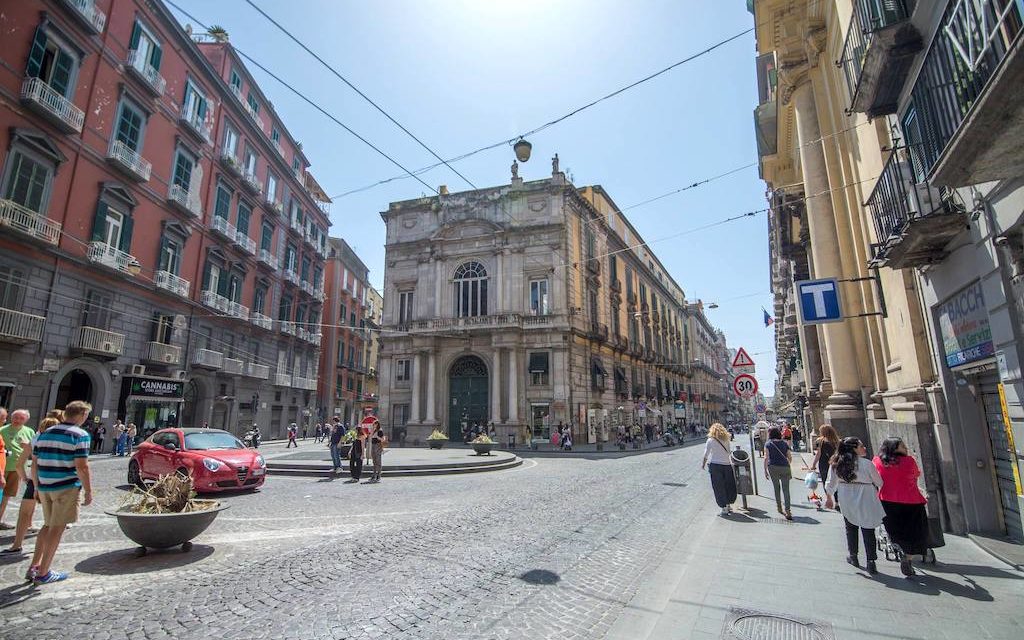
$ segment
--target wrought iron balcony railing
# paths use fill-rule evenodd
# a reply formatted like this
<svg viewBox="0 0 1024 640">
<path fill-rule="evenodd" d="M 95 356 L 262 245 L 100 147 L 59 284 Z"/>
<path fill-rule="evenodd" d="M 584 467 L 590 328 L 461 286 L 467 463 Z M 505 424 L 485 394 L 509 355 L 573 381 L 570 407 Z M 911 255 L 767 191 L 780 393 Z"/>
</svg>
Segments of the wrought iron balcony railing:
<svg viewBox="0 0 1024 640">
<path fill-rule="evenodd" d="M 36 212 L 10 200 L 0 199 L 0 229 L 11 229 L 20 233 L 53 245 L 58 245 L 61 231 L 61 224 L 50 220 L 44 215 Z"/>
<path fill-rule="evenodd" d="M 187 126 L 187 128 L 197 135 L 209 144 L 211 140 L 212 123 L 210 118 L 201 118 L 190 110 L 188 105 L 184 105 L 181 110 L 179 116 L 179 120 Z"/>
<path fill-rule="evenodd" d="M 168 271 L 159 270 L 154 273 L 154 282 L 157 287 L 165 290 L 185 298 L 189 297 L 190 287 L 190 282 Z"/>
<path fill-rule="evenodd" d="M 45 317 L 21 312 L 5 308 L 0 308 L 0 341 L 17 343 L 40 342 L 45 322 Z"/>
<path fill-rule="evenodd" d="M 182 352 L 180 347 L 173 345 L 153 341 L 147 343 L 146 357 L 146 361 L 160 364 L 171 365 L 180 364 Z"/>
<path fill-rule="evenodd" d="M 72 346 L 81 351 L 113 357 L 123 354 L 126 335 L 88 326 L 80 326 L 74 336 Z"/>
<path fill-rule="evenodd" d="M 22 86 L 21 95 L 22 102 L 33 108 L 61 129 L 66 133 L 81 133 L 84 123 L 84 112 L 74 105 L 72 101 L 59 93 L 39 77 L 26 78 Z"/>
<path fill-rule="evenodd" d="M 155 67 L 152 66 L 147 58 L 138 51 L 138 50 L 129 50 L 125 65 L 128 70 L 141 78 L 145 83 L 155 94 L 159 96 L 163 94 L 166 87 L 166 81 Z"/>
<path fill-rule="evenodd" d="M 222 368 L 224 359 L 223 353 L 205 348 L 200 348 L 195 351 L 192 358 L 192 366 L 213 369 L 218 369 Z"/>
<path fill-rule="evenodd" d="M 64 0 L 65 4 L 72 8 L 74 12 L 81 22 L 97 33 L 101 33 L 104 28 L 106 20 L 106 14 L 97 8 L 94 0 Z"/>
<path fill-rule="evenodd" d="M 202 208 L 198 198 L 194 197 L 183 187 L 177 184 L 173 184 L 169 187 L 168 194 L 168 200 L 181 211 L 187 214 L 198 218 L 202 216 Z"/>
<path fill-rule="evenodd" d="M 146 160 L 136 151 L 132 149 L 121 140 L 114 140 L 108 153 L 108 160 L 112 163 L 120 168 L 133 178 L 141 182 L 145 182 L 149 180 L 151 173 L 151 163 Z"/>
<path fill-rule="evenodd" d="M 97 263 L 131 276 L 137 276 L 142 267 L 135 257 L 101 241 L 91 241 L 88 246 L 87 257 L 92 262 Z"/>
</svg>

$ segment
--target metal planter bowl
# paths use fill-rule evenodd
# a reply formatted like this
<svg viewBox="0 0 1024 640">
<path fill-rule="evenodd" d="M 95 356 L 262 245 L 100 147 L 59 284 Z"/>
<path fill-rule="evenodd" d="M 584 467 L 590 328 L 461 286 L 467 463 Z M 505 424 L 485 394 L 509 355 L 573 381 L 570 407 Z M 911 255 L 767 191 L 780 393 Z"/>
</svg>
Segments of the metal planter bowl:
<svg viewBox="0 0 1024 640">
<path fill-rule="evenodd" d="M 495 443 L 471 443 L 472 447 L 478 456 L 483 455 L 490 455 Z"/>
<path fill-rule="evenodd" d="M 147 548 L 166 549 L 180 545 L 183 551 L 189 551 L 192 546 L 191 540 L 206 530 L 220 512 L 228 508 L 226 504 L 219 503 L 214 508 L 202 511 L 179 513 L 149 514 L 138 514 L 121 511 L 107 510 L 107 514 L 116 517 L 122 532 L 131 540 L 140 545 L 139 554 L 143 555 Z"/>
</svg>

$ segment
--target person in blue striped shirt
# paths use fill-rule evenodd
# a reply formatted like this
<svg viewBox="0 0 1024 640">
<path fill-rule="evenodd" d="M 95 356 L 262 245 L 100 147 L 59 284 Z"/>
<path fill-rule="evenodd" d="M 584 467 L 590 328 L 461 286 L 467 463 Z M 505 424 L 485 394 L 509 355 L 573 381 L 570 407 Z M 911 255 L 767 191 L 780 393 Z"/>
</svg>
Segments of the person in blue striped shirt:
<svg viewBox="0 0 1024 640">
<path fill-rule="evenodd" d="M 87 461 L 90 449 L 90 436 L 81 426 L 87 419 L 93 408 L 88 402 L 73 401 L 64 408 L 64 422 L 51 427 L 36 437 L 32 451 L 32 469 L 37 495 L 44 513 L 44 526 L 38 534 L 32 562 L 26 577 L 37 584 L 47 584 L 67 579 L 67 573 L 51 570 L 52 561 L 67 525 L 77 521 L 80 497 L 84 507 L 92 503 L 91 475 Z"/>
</svg>

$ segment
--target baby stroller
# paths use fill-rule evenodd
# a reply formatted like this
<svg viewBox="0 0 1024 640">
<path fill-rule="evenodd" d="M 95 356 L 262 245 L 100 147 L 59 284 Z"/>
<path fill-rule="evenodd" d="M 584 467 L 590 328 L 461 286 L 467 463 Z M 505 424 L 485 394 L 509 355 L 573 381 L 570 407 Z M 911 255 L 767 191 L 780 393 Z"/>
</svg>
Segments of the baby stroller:
<svg viewBox="0 0 1024 640">
<path fill-rule="evenodd" d="M 937 560 L 933 549 L 945 546 L 944 537 L 942 533 L 941 525 L 937 519 L 929 518 L 928 523 L 929 527 L 926 551 L 922 558 L 925 564 L 936 564 Z M 887 561 L 901 562 L 905 554 L 901 547 L 890 539 L 884 525 L 876 528 L 876 538 L 878 550 L 884 554 Z"/>
</svg>

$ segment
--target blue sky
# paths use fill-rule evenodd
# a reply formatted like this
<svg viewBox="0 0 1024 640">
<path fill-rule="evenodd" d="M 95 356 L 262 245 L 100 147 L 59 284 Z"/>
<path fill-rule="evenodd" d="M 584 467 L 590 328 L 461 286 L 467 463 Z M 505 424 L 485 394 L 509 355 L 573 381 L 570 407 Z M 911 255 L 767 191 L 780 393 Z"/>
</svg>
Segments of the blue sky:
<svg viewBox="0 0 1024 640">
<path fill-rule="evenodd" d="M 436 151 L 446 158 L 517 135 L 753 26 L 743 0 L 520 0 L 512 3 L 487 0 L 376 1 L 320 0 L 253 0 Z M 756 102 L 754 34 L 748 35 L 529 138 L 534 157 L 519 169 L 525 180 L 547 177 L 554 152 L 577 185 L 601 184 L 623 208 L 757 160 L 751 113 Z M 754 166 L 712 183 L 626 212 L 689 297 L 721 305 L 707 314 L 726 333 L 731 346 L 744 346 L 754 356 L 763 392 L 773 389 L 773 331 L 763 327 L 761 307 L 771 310 L 765 214 L 660 242 L 651 241 L 765 206 L 764 187 Z M 433 164 L 433 158 L 241 0 L 174 0 L 204 24 L 219 24 L 228 31 L 233 44 L 282 76 L 325 109 L 410 169 Z M 315 176 L 331 195 L 401 174 L 396 167 L 251 65 L 250 69 L 294 136 L 302 142 Z M 372 283 L 383 283 L 384 229 L 378 213 L 391 202 L 425 195 L 424 186 L 409 177 L 335 201 L 330 234 L 346 238 L 370 268 Z M 460 161 L 455 167 L 480 187 L 508 182 L 512 151 L 503 147 Z M 459 191 L 470 187 L 443 166 L 423 176 L 425 182 Z"/>
</svg>

